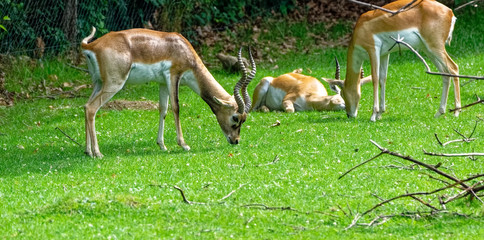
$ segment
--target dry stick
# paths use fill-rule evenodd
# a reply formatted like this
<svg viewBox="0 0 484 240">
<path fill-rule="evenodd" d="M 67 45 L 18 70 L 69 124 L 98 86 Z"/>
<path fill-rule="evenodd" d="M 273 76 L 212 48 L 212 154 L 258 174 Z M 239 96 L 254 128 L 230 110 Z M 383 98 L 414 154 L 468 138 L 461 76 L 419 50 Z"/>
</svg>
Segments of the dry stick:
<svg viewBox="0 0 484 240">
<path fill-rule="evenodd" d="M 274 159 L 272 160 L 274 161 L 268 162 L 270 163 L 256 165 L 256 167 L 259 167 L 271 165 L 279 161 L 280 160 L 277 154 Z"/>
<path fill-rule="evenodd" d="M 426 62 L 424 58 L 409 44 L 403 41 L 403 38 L 400 38 L 400 37 L 397 39 L 392 36 L 389 37 L 396 42 L 398 44 L 402 44 L 404 45 L 417 55 L 417 56 L 424 64 L 427 70 L 426 72 L 427 74 L 445 76 L 450 77 L 469 78 L 479 80 L 484 80 L 484 77 L 482 76 L 477 76 L 459 75 L 455 75 L 447 73 L 436 72 L 432 72 L 429 66 Z"/>
<path fill-rule="evenodd" d="M 368 3 L 362 2 L 355 0 L 347 0 L 350 2 L 366 6 L 369 6 L 367 7 L 378 9 L 389 13 L 396 14 L 396 12 L 379 6 Z"/>
<path fill-rule="evenodd" d="M 482 1 L 480 0 L 473 0 L 475 1 L 471 1 L 460 6 L 454 9 L 454 11 L 460 10 L 460 9 L 472 4 L 476 3 L 477 2 Z"/>
<path fill-rule="evenodd" d="M 479 99 L 479 97 L 477 101 L 466 105 L 459 108 L 451 109 L 448 110 L 451 112 L 452 112 L 466 108 L 476 105 L 480 103 L 484 103 L 484 99 Z"/>
<path fill-rule="evenodd" d="M 359 164 L 342 174 L 338 179 L 341 179 L 342 178 L 349 173 L 355 169 L 375 159 L 379 157 L 384 154 L 385 154 L 384 152 L 380 152 L 379 154 L 368 160 L 366 160 L 366 161 Z"/>
<path fill-rule="evenodd" d="M 298 210 L 294 209 L 289 206 L 290 207 L 271 207 L 264 204 L 245 204 L 247 205 L 242 205 L 242 207 L 253 208 L 260 208 L 264 210 L 277 210 L 288 211 L 292 211 L 301 212 Z"/>
<path fill-rule="evenodd" d="M 180 192 L 184 202 L 191 205 L 192 204 L 198 204 L 202 205 L 207 203 L 205 203 L 193 202 L 188 200 L 185 195 L 183 190 L 179 187 L 175 185 L 176 186 L 172 186 Z"/>
<path fill-rule="evenodd" d="M 472 141 L 474 141 L 477 139 L 475 138 L 468 138 L 452 140 L 444 143 L 441 142 L 436 132 L 435 134 L 434 134 L 438 142 L 441 146 L 445 146 L 451 143 L 460 142 L 464 142 L 468 143 Z"/>
<path fill-rule="evenodd" d="M 420 192 L 405 194 L 394 197 L 381 202 L 373 207 L 362 214 L 360 215 L 363 216 L 371 212 L 377 208 L 382 206 L 385 204 L 397 199 L 407 197 L 423 195 L 431 195 L 438 192 L 455 187 L 458 185 L 463 185 L 461 184 L 472 180 L 477 178 L 484 177 L 484 174 L 480 174 L 468 178 L 464 180 L 460 180 L 454 183 L 432 191 L 430 192 Z"/>
<path fill-rule="evenodd" d="M 429 203 L 428 203 L 417 197 L 412 195 L 411 197 L 410 195 L 410 197 L 426 206 L 434 210 L 435 211 L 439 211 L 441 210 L 433 206 Z"/>
<path fill-rule="evenodd" d="M 58 127 L 54 128 L 58 130 L 62 133 L 72 141 L 78 145 L 79 146 L 81 146 L 81 144 L 80 144 L 68 135 Z"/>
<path fill-rule="evenodd" d="M 378 155 L 387 154 L 401 158 L 405 160 L 410 161 L 416 164 L 424 167 L 438 174 L 454 181 L 455 182 L 460 182 L 460 180 L 436 168 L 435 166 L 431 165 L 418 161 L 414 159 L 409 156 L 404 156 L 398 153 L 392 152 L 387 149 L 382 147 L 372 140 L 370 140 L 370 142 L 380 149 L 381 153 Z M 461 183 L 460 184 L 463 188 L 468 188 L 467 184 Z"/>
<path fill-rule="evenodd" d="M 464 196 L 464 194 L 467 195 L 470 193 L 468 192 L 472 192 L 472 193 L 480 202 L 484 204 L 484 203 L 475 193 L 475 191 L 473 191 L 474 188 L 480 184 L 482 184 L 484 181 L 484 180 L 482 180 L 480 181 L 468 188 L 463 190 L 463 191 L 454 196 L 450 197 L 446 201 L 442 201 L 442 204 L 446 204 L 460 197 Z"/>
<path fill-rule="evenodd" d="M 454 154 L 436 153 L 428 152 L 424 150 L 423 151 L 425 155 L 435 156 L 450 157 L 463 157 L 480 156 L 484 156 L 484 153 L 460 153 Z"/>
<path fill-rule="evenodd" d="M 238 190 L 248 184 L 242 184 L 236 189 L 235 189 L 232 191 L 227 195 L 220 199 L 218 202 L 221 202 L 228 198 L 234 193 Z"/>
<path fill-rule="evenodd" d="M 481 119 L 477 120 L 476 119 L 475 125 L 472 132 L 468 137 L 462 134 L 458 131 L 455 128 L 454 130 L 456 133 L 460 135 L 463 139 L 452 140 L 445 143 L 442 143 L 439 138 L 436 132 L 435 135 L 434 133 L 436 140 L 437 138 L 438 143 L 442 146 L 444 146 L 451 143 L 458 142 L 464 142 L 468 143 L 472 141 L 476 140 L 476 138 L 471 138 L 475 132 L 475 131 L 480 120 Z"/>
<path fill-rule="evenodd" d="M 180 192 L 184 202 L 191 205 L 192 204 L 198 204 L 202 205 L 207 204 L 209 203 L 197 202 L 189 201 L 186 197 L 183 190 L 179 187 L 175 185 L 176 186 L 172 186 Z M 224 200 L 228 198 L 238 190 L 248 184 L 240 184 L 238 188 L 232 191 L 228 194 L 219 200 L 218 199 L 218 203 L 223 203 Z"/>
<path fill-rule="evenodd" d="M 395 15 L 405 10 L 410 6 L 418 0 L 414 0 L 409 3 L 398 10 L 396 11 L 391 10 L 375 5 L 368 3 L 355 0 L 347 0 L 353 3 L 359 4 L 361 5 L 368 6 L 368 7 L 377 9 L 390 13 L 393 15 Z"/>
</svg>

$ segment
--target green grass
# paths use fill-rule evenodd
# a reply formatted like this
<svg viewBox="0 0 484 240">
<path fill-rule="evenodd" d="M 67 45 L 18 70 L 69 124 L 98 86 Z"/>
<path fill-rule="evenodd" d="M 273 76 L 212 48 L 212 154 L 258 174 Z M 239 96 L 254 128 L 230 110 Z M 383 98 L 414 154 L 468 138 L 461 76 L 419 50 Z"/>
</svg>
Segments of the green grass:
<svg viewBox="0 0 484 240">
<path fill-rule="evenodd" d="M 420 219 L 396 217 L 380 226 L 345 229 L 354 218 L 350 214 L 362 213 L 379 202 L 372 193 L 386 199 L 406 192 L 427 191 L 443 186 L 439 182 L 429 179 L 424 172 L 382 168 L 392 164 L 410 164 L 396 158 L 385 156 L 356 170 L 339 181 L 341 173 L 380 152 L 368 141 L 371 139 L 392 150 L 431 164 L 439 163 L 454 175 L 463 178 L 469 175 L 484 172 L 482 159 L 428 157 L 421 150 L 452 153 L 483 152 L 484 123 L 479 124 L 474 135 L 478 139 L 471 143 L 456 143 L 443 148 L 434 139 L 435 132 L 445 141 L 460 138 L 452 129 L 468 135 L 473 129 L 476 117 L 483 117 L 483 106 L 475 106 L 463 111 L 458 119 L 450 114 L 437 119 L 432 118 L 439 105 L 442 84 L 439 77 L 426 75 L 420 62 L 410 53 L 392 55 L 387 88 L 387 111 L 380 122 L 370 123 L 372 96 L 371 86 L 363 86 L 358 119 L 347 119 L 344 112 L 251 113 L 243 126 L 241 144 L 234 146 L 227 143 L 208 106 L 188 88 L 181 88 L 181 119 L 186 141 L 193 150 L 186 152 L 176 145 L 173 117 L 170 113 L 166 120 L 165 143 L 169 150 L 162 153 L 156 144 L 158 111 L 100 111 L 97 118 L 97 130 L 103 159 L 91 159 L 83 154 L 84 149 L 64 136 L 56 127 L 60 128 L 84 146 L 84 125 L 83 108 L 90 90 L 81 93 L 86 97 L 52 100 L 35 98 L 16 102 L 14 107 L 0 108 L 0 234 L 1 238 L 42 239 L 116 239 L 179 238 L 320 239 L 350 238 L 379 239 L 413 238 L 418 239 L 476 239 L 484 235 L 484 207 L 476 200 L 462 199 L 448 206 L 449 211 L 468 215 L 468 217 L 446 214 Z M 483 20 L 482 15 L 459 16 L 453 43 L 448 49 L 459 66 L 462 74 L 483 75 L 484 57 Z M 345 48 L 332 49 L 316 49 L 309 54 L 292 53 L 275 58 L 276 63 L 260 62 L 255 82 L 250 85 L 251 91 L 259 78 L 269 75 L 275 76 L 302 67 L 311 69 L 313 76 L 333 76 L 333 55 L 345 60 Z M 28 73 L 7 79 L 9 90 L 28 89 L 29 83 L 15 88 L 11 81 L 25 78 L 46 79 L 49 74 L 59 75 L 59 81 L 89 82 L 88 76 L 52 63 L 43 63 L 53 69 L 62 68 L 44 74 L 34 68 Z M 360 221 L 369 223 L 376 215 L 401 213 L 407 211 L 427 211 L 425 207 L 409 200 L 401 200 L 383 207 Z M 155 84 L 126 87 L 114 99 L 138 100 L 144 98 L 156 101 L 158 89 Z M 461 88 L 461 95 L 463 104 L 475 101 L 475 93 L 483 98 L 484 88 L 483 82 L 475 81 Z M 216 68 L 211 71 L 226 89 L 232 89 L 238 75 L 230 75 Z M 298 211 L 260 209 L 243 207 L 248 204 L 263 204 L 270 207 L 289 207 Z M 208 203 L 203 205 L 186 205 L 174 185 L 181 187 L 190 201 Z M 218 201 L 235 189 L 234 193 L 222 203 Z M 260 166 L 273 161 L 276 156 L 281 159 L 273 164 Z M 271 127 L 279 119 L 281 126 Z M 448 108 L 453 107 L 453 101 L 449 100 Z M 276 64 L 278 69 L 270 70 Z"/>
</svg>

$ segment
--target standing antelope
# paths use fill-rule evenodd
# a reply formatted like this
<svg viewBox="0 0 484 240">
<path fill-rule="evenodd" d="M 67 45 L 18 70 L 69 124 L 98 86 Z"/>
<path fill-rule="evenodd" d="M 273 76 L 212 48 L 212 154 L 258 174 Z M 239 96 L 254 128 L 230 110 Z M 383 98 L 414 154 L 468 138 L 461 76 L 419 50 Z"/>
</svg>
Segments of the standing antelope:
<svg viewBox="0 0 484 240">
<path fill-rule="evenodd" d="M 372 10 L 361 15 L 356 24 L 350 44 L 348 49 L 346 79 L 342 93 L 346 106 L 347 117 L 356 117 L 358 105 L 361 95 L 359 71 L 365 58 L 369 57 L 371 66 L 371 72 L 373 84 L 373 95 L 374 101 L 371 122 L 381 118 L 381 114 L 385 111 L 385 88 L 389 58 L 390 53 L 399 50 L 394 48 L 395 42 L 391 37 L 403 39 L 413 47 L 420 48 L 424 50 L 439 70 L 446 73 L 458 75 L 458 67 L 445 51 L 445 44 L 450 43 L 456 18 L 454 16 L 451 9 L 433 0 L 418 0 L 397 14 L 388 13 L 381 10 Z M 435 118 L 445 113 L 450 83 L 450 78 L 443 76 L 443 88 L 440 105 Z M 412 0 L 399 0 L 382 7 L 386 9 L 396 11 L 409 4 Z M 453 77 L 454 87 L 456 109 L 461 107 L 460 99 L 459 78 Z M 379 103 L 378 84 L 381 90 L 380 101 Z M 455 111 L 455 115 L 459 116 L 459 111 Z"/>
<path fill-rule="evenodd" d="M 164 120 L 167 113 L 169 99 L 170 99 L 176 127 L 177 142 L 185 151 L 191 148 L 184 142 L 179 116 L 179 84 L 186 85 L 199 95 L 210 107 L 216 118 L 228 142 L 232 144 L 239 144 L 241 126 L 245 121 L 251 105 L 247 91 L 247 86 L 255 75 L 256 71 L 255 63 L 249 48 L 249 53 L 252 69 L 248 77 L 246 67 L 241 65 L 243 76 L 236 85 L 232 96 L 217 82 L 207 69 L 189 42 L 181 34 L 160 32 L 144 29 L 134 29 L 109 33 L 91 43 L 87 43 L 94 37 L 95 29 L 94 27 L 91 34 L 82 41 L 81 45 L 84 54 L 87 58 L 88 67 L 93 81 L 93 92 L 85 106 L 86 150 L 86 154 L 93 157 L 102 157 L 97 141 L 95 127 L 95 116 L 100 107 L 112 98 L 127 83 L 144 83 L 152 81 L 159 83 L 160 88 L 159 99 L 160 120 L 157 143 L 162 150 L 166 150 L 163 137 L 164 127 Z M 241 59 L 242 47 L 237 55 Z"/>
</svg>

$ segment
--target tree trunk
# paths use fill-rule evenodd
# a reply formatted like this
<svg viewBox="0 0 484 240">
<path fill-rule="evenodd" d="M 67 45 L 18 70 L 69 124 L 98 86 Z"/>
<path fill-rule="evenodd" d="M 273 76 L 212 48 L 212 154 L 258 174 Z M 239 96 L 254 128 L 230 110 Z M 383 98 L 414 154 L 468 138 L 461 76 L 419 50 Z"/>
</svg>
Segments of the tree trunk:
<svg viewBox="0 0 484 240">
<path fill-rule="evenodd" d="M 64 0 L 65 4 L 64 6 L 64 10 L 62 18 L 62 30 L 63 30 L 66 37 L 71 43 L 75 43 L 77 39 L 77 14 L 78 0 Z"/>
</svg>

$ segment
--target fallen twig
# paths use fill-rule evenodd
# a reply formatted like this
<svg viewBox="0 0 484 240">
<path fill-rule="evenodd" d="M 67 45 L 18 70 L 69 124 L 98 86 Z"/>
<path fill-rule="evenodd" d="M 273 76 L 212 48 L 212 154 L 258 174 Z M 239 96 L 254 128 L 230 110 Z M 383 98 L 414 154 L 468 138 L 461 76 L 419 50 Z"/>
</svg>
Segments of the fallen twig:
<svg viewBox="0 0 484 240">
<path fill-rule="evenodd" d="M 265 210 L 276 210 L 289 211 L 293 211 L 300 212 L 299 210 L 293 209 L 293 208 L 289 206 L 290 207 L 275 207 L 267 206 L 264 204 L 245 204 L 247 205 L 242 205 L 242 207 L 251 208 L 257 208 Z"/>
<path fill-rule="evenodd" d="M 468 143 L 472 141 L 476 140 L 476 138 L 472 138 L 476 130 L 478 124 L 481 120 L 479 119 L 477 120 L 476 121 L 473 130 L 469 136 L 468 137 L 461 133 L 455 129 L 454 130 L 456 133 L 462 137 L 462 139 L 459 139 L 453 140 L 443 143 L 442 142 L 439 138 L 436 132 L 434 135 L 438 143 L 442 146 L 448 145 L 448 144 L 456 142 L 464 142 Z"/>
<path fill-rule="evenodd" d="M 458 153 L 454 154 L 438 153 L 426 152 L 428 151 L 423 150 L 424 154 L 427 155 L 434 156 L 451 157 L 465 157 L 480 156 L 484 156 L 484 153 Z"/>
<path fill-rule="evenodd" d="M 193 202 L 188 200 L 185 195 L 183 190 L 179 187 L 175 185 L 176 186 L 172 186 L 180 192 L 184 202 L 191 205 L 194 204 L 198 204 L 203 205 L 207 203 Z"/>
<path fill-rule="evenodd" d="M 81 146 L 81 144 L 80 144 L 71 137 L 68 135 L 58 127 L 54 128 L 58 130 L 72 141 L 78 145 L 79 146 Z"/>
<path fill-rule="evenodd" d="M 428 192 L 417 192 L 404 194 L 385 200 L 379 198 L 380 202 L 361 214 L 357 214 L 350 225 L 345 229 L 348 229 L 356 225 L 359 220 L 364 216 L 367 215 L 376 209 L 398 199 L 407 198 L 411 198 L 425 206 L 432 209 L 431 213 L 439 213 L 447 210 L 445 204 L 464 197 L 469 196 L 476 197 L 483 205 L 484 203 L 476 193 L 480 191 L 484 190 L 484 180 L 482 180 L 469 186 L 468 183 L 473 180 L 484 177 L 484 174 L 475 175 L 463 180 L 454 177 L 438 169 L 441 165 L 440 163 L 434 166 L 419 161 L 414 159 L 409 156 L 405 156 L 401 154 L 389 151 L 388 149 L 382 147 L 372 140 L 370 140 L 381 152 L 369 160 L 367 160 L 348 171 L 338 178 L 340 178 L 360 166 L 384 154 L 388 154 L 414 163 L 417 165 L 422 166 L 441 176 L 453 181 L 453 183 L 448 183 L 432 176 L 433 175 L 428 174 L 431 178 L 436 179 L 446 184 L 445 186 Z M 439 199 L 441 209 L 424 200 L 417 196 L 429 196 L 451 188 L 456 188 L 460 189 L 459 193 L 450 197 L 446 195 L 438 196 L 434 199 Z M 372 225 L 381 218 L 376 218 L 368 225 Z"/>
<path fill-rule="evenodd" d="M 210 204 L 210 203 L 201 202 L 197 202 L 189 201 L 186 197 L 184 191 L 179 187 L 175 185 L 176 186 L 172 186 L 179 191 L 182 197 L 183 201 L 184 202 L 191 205 L 193 204 L 197 204 L 201 205 Z M 233 190 L 228 194 L 216 202 L 211 202 L 221 204 L 225 200 L 231 196 L 238 190 L 248 184 L 241 184 L 237 189 Z"/>
<path fill-rule="evenodd" d="M 434 135 L 438 142 L 441 146 L 445 146 L 451 143 L 460 142 L 464 142 L 468 143 L 472 141 L 476 140 L 476 138 L 468 138 L 452 140 L 449 141 L 444 143 L 441 142 L 436 132 Z"/>
<path fill-rule="evenodd" d="M 245 186 L 247 184 L 242 184 L 236 189 L 235 189 L 232 191 L 227 195 L 222 198 L 218 201 L 219 203 L 223 201 L 228 198 L 239 189 Z"/>
<path fill-rule="evenodd" d="M 455 8 L 454 11 L 456 11 L 460 10 L 460 9 L 472 4 L 476 3 L 482 0 L 475 0 L 473 1 L 468 2 L 464 4 L 462 4 L 462 5 Z"/>
<path fill-rule="evenodd" d="M 268 163 L 256 165 L 256 167 L 259 167 L 271 165 L 279 161 L 280 160 L 277 154 L 274 159 L 272 159 L 274 160 Z"/>
<path fill-rule="evenodd" d="M 453 109 L 449 109 L 449 112 L 452 112 L 460 110 L 466 108 L 476 105 L 480 103 L 484 103 L 484 99 L 479 99 L 481 98 L 477 97 L 478 100 L 474 102 L 458 108 Z"/>
</svg>

